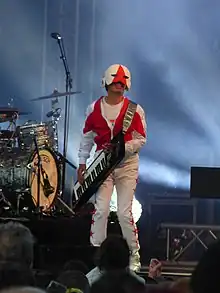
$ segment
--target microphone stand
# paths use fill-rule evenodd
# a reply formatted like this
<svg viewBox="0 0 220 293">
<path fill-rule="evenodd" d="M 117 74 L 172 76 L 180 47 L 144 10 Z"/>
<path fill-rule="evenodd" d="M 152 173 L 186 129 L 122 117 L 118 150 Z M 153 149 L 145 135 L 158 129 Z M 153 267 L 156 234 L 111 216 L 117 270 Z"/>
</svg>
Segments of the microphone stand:
<svg viewBox="0 0 220 293">
<path fill-rule="evenodd" d="M 36 138 L 36 136 L 34 133 L 34 139 L 33 139 L 34 141 L 35 149 L 37 153 L 38 160 L 37 165 L 37 171 L 38 169 L 37 174 L 37 206 L 36 210 L 38 215 L 40 215 L 41 211 L 40 206 L 40 182 L 41 176 L 42 164 L 40 155 L 38 146 Z"/>
<path fill-rule="evenodd" d="M 66 158 L 59 152 L 57 151 L 53 152 L 58 156 L 60 157 L 60 160 L 63 164 L 66 163 L 71 167 L 76 170 L 78 168 Z"/>
<path fill-rule="evenodd" d="M 75 166 L 71 164 L 66 158 L 67 149 L 68 137 L 69 114 L 69 110 L 68 106 L 69 106 L 70 95 L 67 95 L 65 98 L 65 107 L 64 126 L 64 134 L 63 153 L 62 158 L 65 162 L 63 162 L 62 183 L 61 187 L 62 193 L 63 194 L 65 186 L 66 170 L 66 162 L 70 163 L 70 165 L 74 167 L 75 169 Z M 65 52 L 63 39 L 59 36 L 57 39 L 57 43 L 58 43 L 61 55 L 60 58 L 63 62 L 64 67 L 65 71 L 66 79 L 66 92 L 68 92 L 72 90 L 72 80 Z"/>
</svg>

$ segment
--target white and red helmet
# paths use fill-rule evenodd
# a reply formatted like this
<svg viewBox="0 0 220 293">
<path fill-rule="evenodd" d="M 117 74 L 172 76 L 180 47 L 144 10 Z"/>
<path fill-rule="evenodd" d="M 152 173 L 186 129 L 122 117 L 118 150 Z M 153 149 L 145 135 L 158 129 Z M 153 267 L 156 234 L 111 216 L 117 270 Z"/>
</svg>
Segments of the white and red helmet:
<svg viewBox="0 0 220 293">
<path fill-rule="evenodd" d="M 126 86 L 126 90 L 129 90 L 131 86 L 131 75 L 127 67 L 124 66 L 119 64 L 115 64 L 113 65 L 112 65 L 106 70 L 103 78 L 102 79 L 102 87 L 105 87 L 113 83 L 115 83 L 119 82 L 125 85 Z"/>
</svg>

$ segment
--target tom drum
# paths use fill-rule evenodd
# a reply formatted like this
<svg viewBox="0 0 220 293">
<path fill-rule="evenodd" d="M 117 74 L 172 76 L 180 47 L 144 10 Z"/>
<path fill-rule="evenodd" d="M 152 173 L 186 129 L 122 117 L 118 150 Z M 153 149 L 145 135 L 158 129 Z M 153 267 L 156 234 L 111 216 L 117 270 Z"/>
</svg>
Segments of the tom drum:
<svg viewBox="0 0 220 293">
<path fill-rule="evenodd" d="M 48 147 L 53 148 L 54 144 L 54 130 L 52 125 L 49 121 L 45 123 L 39 123 L 41 124 L 35 123 L 26 123 L 22 126 L 18 127 L 17 133 L 18 132 L 19 133 L 18 138 L 19 147 L 22 149 L 32 149 L 32 151 L 35 147 L 34 142 L 34 135 L 36 138 L 36 142 L 37 140 L 38 147 Z"/>
</svg>

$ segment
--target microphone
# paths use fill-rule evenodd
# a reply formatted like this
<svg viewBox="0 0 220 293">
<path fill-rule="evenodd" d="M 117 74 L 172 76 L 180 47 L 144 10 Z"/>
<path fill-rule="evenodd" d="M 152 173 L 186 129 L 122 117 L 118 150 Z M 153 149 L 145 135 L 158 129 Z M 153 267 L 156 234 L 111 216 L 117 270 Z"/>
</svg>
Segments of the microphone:
<svg viewBox="0 0 220 293">
<path fill-rule="evenodd" d="M 51 37 L 57 40 L 61 40 L 62 38 L 60 34 L 56 32 L 52 33 L 51 32 Z"/>
<path fill-rule="evenodd" d="M 57 108 L 54 110 L 49 111 L 46 115 L 48 118 L 52 117 L 52 116 L 56 118 L 60 118 L 59 117 L 61 113 L 61 108 Z"/>
<path fill-rule="evenodd" d="M 55 190 L 53 186 L 51 186 L 48 178 L 45 178 L 43 179 L 44 183 L 43 190 L 46 197 L 49 197 L 54 191 Z"/>
<path fill-rule="evenodd" d="M 47 173 L 42 169 L 43 181 L 44 182 L 43 189 L 44 193 L 46 197 L 50 197 L 48 196 L 53 193 L 55 189 L 53 186 L 51 186 Z"/>
<path fill-rule="evenodd" d="M 48 118 L 52 117 L 55 111 L 54 110 L 50 110 L 52 111 L 49 111 L 46 115 Z"/>
</svg>

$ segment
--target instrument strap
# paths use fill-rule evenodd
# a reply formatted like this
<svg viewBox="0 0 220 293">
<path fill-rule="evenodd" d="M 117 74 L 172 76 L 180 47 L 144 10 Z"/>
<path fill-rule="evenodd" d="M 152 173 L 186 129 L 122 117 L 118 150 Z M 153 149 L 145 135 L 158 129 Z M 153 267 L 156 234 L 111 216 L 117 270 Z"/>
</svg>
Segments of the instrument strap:
<svg viewBox="0 0 220 293">
<path fill-rule="evenodd" d="M 131 101 L 130 101 L 124 117 L 123 124 L 122 133 L 125 134 L 131 125 L 133 119 L 137 108 L 137 104 Z"/>
</svg>

